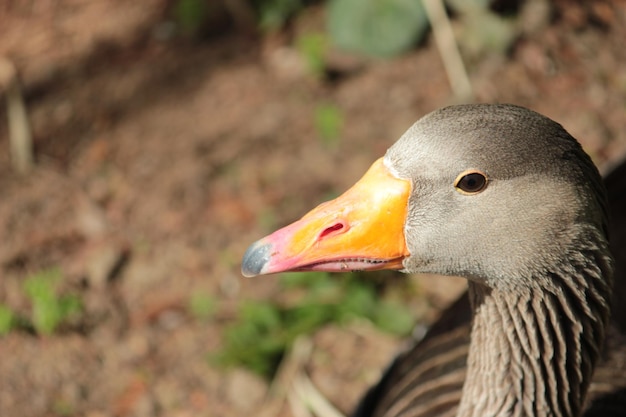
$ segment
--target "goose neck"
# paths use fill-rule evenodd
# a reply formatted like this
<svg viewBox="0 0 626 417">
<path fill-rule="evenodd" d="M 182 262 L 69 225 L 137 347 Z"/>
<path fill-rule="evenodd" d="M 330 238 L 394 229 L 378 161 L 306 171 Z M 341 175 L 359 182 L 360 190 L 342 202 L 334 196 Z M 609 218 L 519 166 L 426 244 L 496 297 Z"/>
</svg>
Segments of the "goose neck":
<svg viewBox="0 0 626 417">
<path fill-rule="evenodd" d="M 580 415 L 595 364 L 600 352 L 608 320 L 609 310 L 608 304 L 609 294 L 610 256 L 598 254 L 592 261 L 580 255 L 580 264 L 569 262 L 565 268 L 568 272 L 532 278 L 543 285 L 503 290 L 491 289 L 470 281 L 469 290 L 474 311 L 467 367 L 468 371 L 457 416 L 558 416 L 575 417 Z"/>
</svg>

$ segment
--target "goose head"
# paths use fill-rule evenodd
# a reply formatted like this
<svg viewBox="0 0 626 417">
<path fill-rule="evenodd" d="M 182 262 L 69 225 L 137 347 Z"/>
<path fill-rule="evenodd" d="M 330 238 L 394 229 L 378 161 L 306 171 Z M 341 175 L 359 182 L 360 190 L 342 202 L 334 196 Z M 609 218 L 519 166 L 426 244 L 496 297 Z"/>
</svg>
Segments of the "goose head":
<svg viewBox="0 0 626 417">
<path fill-rule="evenodd" d="M 606 243 L 606 208 L 601 180 L 596 168 L 576 140 L 554 121 L 527 109 L 511 105 L 460 105 L 435 111 L 416 122 L 354 186 L 335 200 L 321 204 L 299 220 L 254 243 L 243 256 L 242 273 L 246 276 L 303 270 L 331 271 L 397 269 L 406 272 L 458 275 L 491 288 L 510 288 L 539 285 L 535 278 L 555 269 L 580 241 L 590 238 Z"/>
</svg>

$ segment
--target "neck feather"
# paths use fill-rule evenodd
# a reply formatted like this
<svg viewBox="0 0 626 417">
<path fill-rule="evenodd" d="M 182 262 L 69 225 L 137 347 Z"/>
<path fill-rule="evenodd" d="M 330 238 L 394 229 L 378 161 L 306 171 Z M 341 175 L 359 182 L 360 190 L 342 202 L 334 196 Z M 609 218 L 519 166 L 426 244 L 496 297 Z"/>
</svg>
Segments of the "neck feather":
<svg viewBox="0 0 626 417">
<path fill-rule="evenodd" d="M 468 357 L 468 371 L 458 412 L 458 416 L 579 416 L 595 365 L 600 353 L 608 321 L 611 271 L 611 260 L 605 245 L 581 244 L 582 249 L 570 255 L 553 271 L 532 278 L 533 285 L 503 290 L 493 289 L 471 282 L 469 289 L 474 311 L 470 347 Z"/>
</svg>

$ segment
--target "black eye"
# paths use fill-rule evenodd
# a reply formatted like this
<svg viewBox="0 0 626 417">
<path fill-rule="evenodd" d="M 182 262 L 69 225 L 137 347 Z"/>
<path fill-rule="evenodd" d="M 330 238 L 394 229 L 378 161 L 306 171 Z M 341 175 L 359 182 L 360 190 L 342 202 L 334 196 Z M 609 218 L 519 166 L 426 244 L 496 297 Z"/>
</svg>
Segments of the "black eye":
<svg viewBox="0 0 626 417">
<path fill-rule="evenodd" d="M 468 194 L 474 194 L 479 192 L 483 190 L 486 186 L 488 181 L 486 175 L 480 172 L 476 171 L 467 171 L 460 174 L 455 181 L 454 185 L 457 190 L 463 193 Z"/>
</svg>

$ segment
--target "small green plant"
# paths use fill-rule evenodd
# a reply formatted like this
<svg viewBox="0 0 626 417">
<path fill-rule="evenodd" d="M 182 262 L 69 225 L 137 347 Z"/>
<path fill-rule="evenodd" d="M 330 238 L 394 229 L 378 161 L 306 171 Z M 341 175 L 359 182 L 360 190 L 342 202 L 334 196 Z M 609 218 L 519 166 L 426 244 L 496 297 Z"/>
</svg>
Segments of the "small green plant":
<svg viewBox="0 0 626 417">
<path fill-rule="evenodd" d="M 320 78 L 324 75 L 325 67 L 325 56 L 327 52 L 329 44 L 327 36 L 321 33 L 309 33 L 301 36 L 297 39 L 296 44 L 297 49 L 304 58 L 307 64 L 309 71 L 315 76 Z"/>
<path fill-rule="evenodd" d="M 341 110 L 336 106 L 332 104 L 321 104 L 316 107 L 314 116 L 316 129 L 320 138 L 328 147 L 336 144 L 340 136 L 342 125 L 343 127 L 343 116 Z"/>
<path fill-rule="evenodd" d="M 79 298 L 73 295 L 59 295 L 57 290 L 59 282 L 63 277 L 59 269 L 50 269 L 38 273 L 28 278 L 24 283 L 24 290 L 31 303 L 32 309 L 32 313 L 31 318 L 33 327 L 39 334 L 48 335 L 53 333 L 58 326 L 82 309 L 82 304 Z"/>
<path fill-rule="evenodd" d="M 281 275 L 281 285 L 285 291 L 294 291 L 302 294 L 290 305 L 277 305 L 269 301 L 246 302 L 240 305 L 237 320 L 225 330 L 223 348 L 213 359 L 223 366 L 242 365 L 264 376 L 271 376 L 285 351 L 299 335 L 310 333 L 328 323 L 345 323 L 356 318 L 364 318 L 386 331 L 401 335 L 408 335 L 413 325 L 413 317 L 406 307 L 379 297 L 372 281 L 365 281 L 351 274 L 331 274 L 319 272 L 291 273 Z"/>
<path fill-rule="evenodd" d="M 226 329 L 224 335 L 224 347 L 213 359 L 222 366 L 229 366 L 242 365 L 262 375 L 269 375 L 276 366 L 288 342 L 287 329 L 283 326 L 285 319 L 281 317 L 280 309 L 270 303 L 256 302 L 245 302 L 239 307 L 238 320 Z"/>
<path fill-rule="evenodd" d="M 16 319 L 14 313 L 6 306 L 0 303 L 0 336 L 8 334 L 15 327 L 16 323 Z"/>
<path fill-rule="evenodd" d="M 74 404 L 66 399 L 62 398 L 58 398 L 53 403 L 52 407 L 56 415 L 65 416 L 69 416 L 76 415 Z"/>
</svg>

